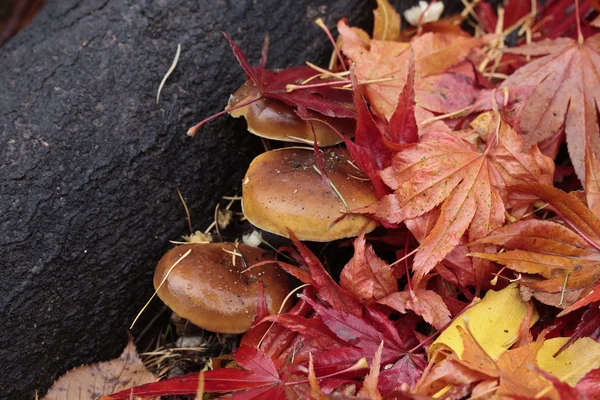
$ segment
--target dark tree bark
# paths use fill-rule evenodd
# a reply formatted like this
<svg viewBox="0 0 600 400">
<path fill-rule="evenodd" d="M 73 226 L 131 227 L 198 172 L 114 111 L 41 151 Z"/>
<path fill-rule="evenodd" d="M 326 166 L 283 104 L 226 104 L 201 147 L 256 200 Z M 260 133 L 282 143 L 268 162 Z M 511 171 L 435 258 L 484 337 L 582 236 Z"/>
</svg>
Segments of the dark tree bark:
<svg viewBox="0 0 600 400">
<path fill-rule="evenodd" d="M 185 215 L 175 189 L 179 187 L 187 199 L 196 228 L 206 227 L 219 196 L 238 193 L 245 168 L 260 149 L 258 140 L 245 133 L 245 123 L 224 117 L 206 126 L 193 140 L 185 135 L 186 130 L 195 122 L 222 109 L 230 95 L 245 79 L 220 31 L 228 32 L 255 63 L 259 59 L 264 33 L 271 34 L 270 67 L 284 67 L 310 60 L 325 64 L 331 49 L 325 36 L 312 22 L 321 16 L 331 28 L 342 15 L 360 26 L 371 20 L 375 1 L 345 0 L 320 1 L 302 0 L 216 0 L 212 1 L 54 0 L 42 9 L 31 24 L 0 49 L 0 263 L 0 389 L 3 398 L 20 399 L 32 398 L 36 389 L 43 393 L 57 377 L 71 367 L 117 356 L 125 345 L 127 327 L 153 291 L 151 280 L 155 263 L 169 247 L 168 239 L 177 239 L 188 230 Z M 178 66 L 164 88 L 159 107 L 154 103 L 158 84 L 171 63 L 178 42 L 183 46 Z M 137 326 L 142 328 L 152 316 L 151 308 Z M 395 1 L 404 8 L 411 2 Z"/>
<path fill-rule="evenodd" d="M 225 117 L 207 126 L 193 139 L 184 135 L 188 127 L 223 108 L 229 96 L 245 79 L 220 31 L 227 31 L 256 63 L 259 57 L 265 32 L 271 34 L 270 66 L 281 67 L 326 58 L 329 46 L 313 20 L 322 15 L 331 27 L 343 14 L 354 20 L 371 18 L 362 1 L 144 1 L 50 1 L 28 27 L 0 49 L 0 263 L 2 270 L 0 286 L 0 397 L 16 399 L 32 398 L 35 390 L 45 391 L 55 378 L 76 365 L 117 357 L 125 343 L 127 327 L 153 291 L 151 280 L 155 263 L 169 247 L 168 239 L 177 239 L 187 231 L 184 212 L 175 190 L 178 186 L 185 195 L 197 229 L 207 226 L 219 196 L 236 193 L 248 163 L 260 149 L 258 140 L 245 133 L 244 124 Z M 178 66 L 164 88 L 159 106 L 154 103 L 158 84 L 172 62 L 178 42 L 183 46 Z M 138 326 L 143 328 L 153 313 L 150 309 Z"/>
</svg>

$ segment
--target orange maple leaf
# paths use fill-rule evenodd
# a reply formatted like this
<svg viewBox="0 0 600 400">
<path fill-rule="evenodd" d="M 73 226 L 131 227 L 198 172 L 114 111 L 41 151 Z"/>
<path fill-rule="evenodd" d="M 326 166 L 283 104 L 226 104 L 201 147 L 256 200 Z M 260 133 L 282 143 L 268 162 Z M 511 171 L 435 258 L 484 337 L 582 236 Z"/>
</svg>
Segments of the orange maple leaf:
<svg viewBox="0 0 600 400">
<path fill-rule="evenodd" d="M 489 142 L 483 152 L 467 140 L 457 136 L 440 132 L 428 134 L 421 137 L 422 141 L 396 153 L 391 166 L 381 172 L 382 180 L 395 191 L 362 211 L 388 223 L 397 224 L 424 214 L 441 204 L 441 213 L 435 225 L 422 241 L 413 263 L 416 284 L 457 246 L 467 230 L 469 240 L 473 242 L 486 236 L 495 229 L 503 225 L 508 198 L 507 186 L 527 182 L 551 182 L 554 164 L 534 147 L 526 153 L 522 152 L 518 137 L 509 125 L 500 121 L 493 113 L 487 113 L 474 122 L 473 126 L 477 128 L 463 133 L 465 138 L 482 137 Z M 512 202 L 523 208 L 525 201 L 532 201 L 536 196 L 513 197 Z M 478 288 L 482 285 L 483 274 L 476 271 Z M 486 265 L 479 264 L 475 269 L 483 269 Z M 475 124 L 480 119 L 485 120 L 483 124 Z"/>
<path fill-rule="evenodd" d="M 486 237 L 479 240 L 475 243 L 501 245 L 506 251 L 494 254 L 476 253 L 471 255 L 481 258 L 498 262 L 517 272 L 536 275 L 545 279 L 522 279 L 521 284 L 541 292 L 559 293 L 564 290 L 579 290 L 588 288 L 600 279 L 600 218 L 596 217 L 588 208 L 575 197 L 551 186 L 534 183 L 519 185 L 514 188 L 536 195 L 548 203 L 554 211 L 562 217 L 571 229 L 555 222 L 536 220 L 520 221 L 496 230 Z M 561 304 L 564 308 L 570 304 Z"/>
<path fill-rule="evenodd" d="M 585 40 L 576 40 L 565 38 L 546 40 L 506 51 L 516 54 L 532 56 L 543 56 L 523 66 L 502 83 L 501 87 L 535 86 L 536 88 L 523 106 L 520 122 L 520 126 L 527 146 L 558 135 L 564 129 L 566 133 L 568 150 L 577 175 L 585 183 L 585 154 L 587 145 L 591 148 L 596 156 L 600 155 L 600 134 L 598 126 L 597 107 L 600 102 L 600 33 Z"/>
<path fill-rule="evenodd" d="M 438 329 L 442 329 L 451 322 L 450 313 L 442 298 L 435 291 L 429 290 L 417 289 L 414 293 L 407 290 L 393 293 L 380 300 L 379 303 L 386 305 L 402 313 L 406 313 L 408 310 L 412 310 L 416 314 L 422 317 L 426 321 Z"/>
<path fill-rule="evenodd" d="M 388 120 L 394 112 L 398 103 L 398 99 L 406 82 L 411 46 L 414 52 L 416 69 L 415 92 L 416 104 L 431 111 L 441 113 L 449 113 L 469 106 L 478 98 L 479 89 L 472 78 L 459 72 L 447 72 L 450 68 L 465 60 L 470 52 L 485 41 L 480 38 L 472 38 L 459 35 L 428 33 L 413 39 L 410 44 L 383 40 L 371 40 L 367 45 L 356 31 L 347 26 L 344 21 L 339 21 L 338 28 L 342 42 L 342 50 L 347 57 L 355 63 L 355 73 L 359 81 L 370 81 L 365 87 L 365 94 L 374 111 Z"/>
<path fill-rule="evenodd" d="M 392 273 L 392 269 L 385 261 L 378 257 L 370 244 L 367 244 L 363 232 L 354 242 L 355 253 L 351 260 L 347 263 L 340 275 L 340 286 L 354 294 L 357 299 L 363 303 L 367 303 L 378 300 L 390 294 L 398 291 L 398 285 L 397 280 Z"/>
</svg>

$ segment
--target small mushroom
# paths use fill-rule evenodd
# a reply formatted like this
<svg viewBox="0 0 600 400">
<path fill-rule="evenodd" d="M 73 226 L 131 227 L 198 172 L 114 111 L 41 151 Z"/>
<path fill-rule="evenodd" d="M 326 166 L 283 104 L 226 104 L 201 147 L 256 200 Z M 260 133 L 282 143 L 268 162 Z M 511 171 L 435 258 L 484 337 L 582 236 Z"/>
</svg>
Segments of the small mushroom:
<svg viewBox="0 0 600 400">
<path fill-rule="evenodd" d="M 272 256 L 264 250 L 247 246 L 243 244 L 235 245 L 231 243 L 196 243 L 177 246 L 163 256 L 156 267 L 154 278 L 154 285 L 157 289 L 171 268 L 173 268 L 158 291 L 158 295 L 174 312 L 200 327 L 214 332 L 225 333 L 242 333 L 248 330 L 257 311 L 258 297 L 258 281 L 262 281 L 268 309 L 270 313 L 277 313 L 291 288 L 289 276 L 277 267 L 275 263 L 254 267 L 245 272 L 242 271 L 258 262 L 273 260 Z M 173 266 L 188 250 L 192 251 L 174 267 Z M 289 309 L 290 304 L 286 303 L 283 312 Z"/>
<path fill-rule="evenodd" d="M 377 226 L 377 222 L 361 215 L 350 214 L 330 227 L 332 223 L 346 212 L 345 202 L 350 210 L 368 206 L 377 200 L 373 186 L 367 177 L 351 163 L 351 159 L 347 150 L 340 148 L 326 148 L 321 151 L 326 174 L 336 190 L 326 185 L 322 180 L 316 167 L 317 161 L 313 149 L 290 147 L 264 153 L 255 158 L 249 168 L 243 181 L 243 193 L 242 206 L 245 217 L 254 225 L 266 231 L 288 237 L 288 228 L 301 240 L 322 242 L 357 236 L 364 227 L 369 232 Z"/>
<path fill-rule="evenodd" d="M 298 116 L 292 107 L 278 100 L 269 98 L 263 98 L 249 105 L 229 112 L 232 117 L 238 118 L 242 116 L 246 119 L 249 131 L 258 136 L 274 140 L 304 143 L 313 143 L 313 135 L 309 124 Z M 331 146 L 339 143 L 343 140 L 328 126 L 315 120 L 313 124 L 319 146 Z M 351 118 L 334 118 L 310 113 L 317 118 L 328 122 L 344 135 L 352 137 L 356 128 L 355 120 Z M 249 100 L 252 96 L 253 91 L 250 83 L 247 82 L 231 96 L 227 108 L 232 108 L 239 104 Z"/>
</svg>

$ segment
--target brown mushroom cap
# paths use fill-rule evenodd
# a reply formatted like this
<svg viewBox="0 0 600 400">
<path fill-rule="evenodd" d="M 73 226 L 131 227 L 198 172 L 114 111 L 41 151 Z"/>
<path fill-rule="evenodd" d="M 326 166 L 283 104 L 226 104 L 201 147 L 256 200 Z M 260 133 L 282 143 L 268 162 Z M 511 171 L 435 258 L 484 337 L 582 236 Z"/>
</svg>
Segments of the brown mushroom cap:
<svg viewBox="0 0 600 400">
<path fill-rule="evenodd" d="M 242 116 L 246 119 L 249 131 L 258 136 L 270 139 L 283 141 L 305 143 L 313 143 L 313 134 L 308 123 L 300 118 L 294 111 L 292 107 L 276 99 L 264 98 L 244 107 L 229 112 L 231 116 L 237 118 Z M 328 126 L 315 120 L 313 124 L 319 146 L 332 146 L 342 141 L 338 135 Z M 354 118 L 333 118 L 308 112 L 317 118 L 328 122 L 343 134 L 349 137 L 353 136 L 356 127 Z M 247 82 L 231 96 L 227 109 L 252 98 L 251 84 Z"/>
<path fill-rule="evenodd" d="M 270 313 L 277 313 L 284 299 L 291 288 L 289 276 L 274 264 L 268 264 L 250 269 L 242 274 L 242 270 L 258 262 L 272 260 L 272 256 L 266 251 L 240 244 L 236 247 L 233 243 L 214 243 L 178 245 L 163 256 L 156 267 L 153 286 L 158 287 L 175 262 L 189 250 L 189 254 L 175 266 L 159 290 L 158 295 L 173 311 L 198 326 L 214 332 L 225 333 L 241 333 L 248 330 L 256 313 L 258 296 L 258 280 L 263 282 L 266 301 Z M 231 252 L 235 251 L 242 254 L 244 262 L 239 255 L 235 257 L 235 265 L 232 261 L 233 255 L 223 250 Z M 286 303 L 285 312 L 291 304 Z"/>
<path fill-rule="evenodd" d="M 345 207 L 342 201 L 332 188 L 325 185 L 314 167 L 317 163 L 316 157 L 312 149 L 300 148 L 285 148 L 264 153 L 255 158 L 249 167 L 243 182 L 243 196 L 242 205 L 245 217 L 254 225 L 264 230 L 289 238 L 288 228 L 301 240 L 316 241 L 328 241 L 357 236 L 366 225 L 367 233 L 378 225 L 375 221 L 360 215 L 349 215 L 329 229 L 330 224 L 343 214 Z M 351 164 L 348 150 L 339 148 L 326 148 L 322 154 L 326 174 L 345 200 L 350 210 L 360 208 L 371 204 L 377 200 L 373 186 L 363 173 Z"/>
</svg>

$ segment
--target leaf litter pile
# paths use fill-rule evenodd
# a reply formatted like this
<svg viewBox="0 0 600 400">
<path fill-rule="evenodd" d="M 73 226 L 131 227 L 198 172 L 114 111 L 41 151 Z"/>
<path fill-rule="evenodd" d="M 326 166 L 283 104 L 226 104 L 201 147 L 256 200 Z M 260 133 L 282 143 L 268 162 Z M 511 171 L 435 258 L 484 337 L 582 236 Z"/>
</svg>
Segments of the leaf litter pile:
<svg viewBox="0 0 600 400">
<path fill-rule="evenodd" d="M 93 389 L 96 396 L 115 400 L 175 395 L 183 398 L 280 399 L 303 398 L 326 399 L 600 399 L 600 3 L 591 0 L 507 1 L 497 10 L 485 1 L 465 2 L 463 14 L 441 19 L 442 2 L 422 3 L 404 14 L 408 27 L 401 31 L 401 17 L 387 0 L 377 0 L 373 35 L 339 20 L 336 40 L 321 20 L 316 21 L 335 46 L 329 67 L 311 64 L 279 70 L 266 69 L 267 40 L 259 66 L 251 66 L 233 39 L 225 35 L 248 81 L 232 96 L 224 113 L 245 118 L 250 132 L 267 139 L 289 142 L 254 159 L 243 181 L 243 218 L 262 230 L 292 239 L 290 244 L 269 251 L 254 247 L 266 243 L 256 231 L 241 244 L 213 241 L 211 235 L 196 235 L 167 253 L 157 266 L 154 283 L 159 297 L 181 317 L 208 331 L 241 335 L 239 346 L 231 355 L 212 360 L 202 371 L 159 380 L 134 368 L 131 377 L 121 371 L 119 388 Z M 326 265 L 302 241 L 332 243 L 328 246 L 353 246 L 353 257 L 344 265 Z M 60 399 L 69 385 L 59 380 L 46 398 Z M 232 214 L 217 209 L 216 235 Z M 220 113 L 199 123 L 187 133 L 192 135 Z"/>
</svg>

